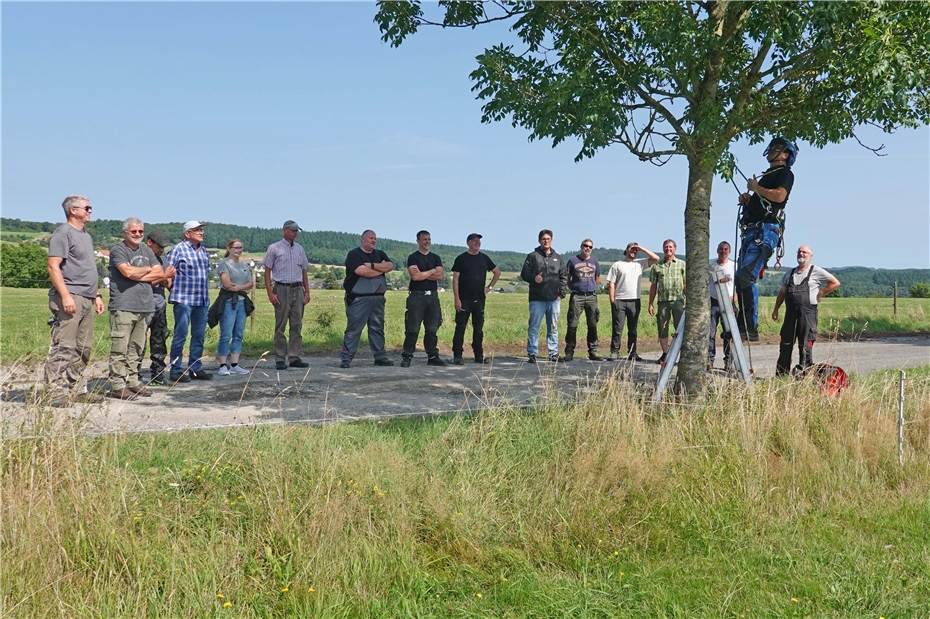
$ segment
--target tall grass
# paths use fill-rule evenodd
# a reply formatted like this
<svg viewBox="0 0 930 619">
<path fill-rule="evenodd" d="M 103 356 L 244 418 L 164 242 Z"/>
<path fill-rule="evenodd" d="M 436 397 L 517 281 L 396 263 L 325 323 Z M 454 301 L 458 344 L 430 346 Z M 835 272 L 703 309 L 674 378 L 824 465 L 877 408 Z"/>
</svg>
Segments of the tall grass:
<svg viewBox="0 0 930 619">
<path fill-rule="evenodd" d="M 837 399 L 823 399 L 813 385 L 774 380 L 748 389 L 720 383 L 700 405 L 651 407 L 627 381 L 615 378 L 585 399 L 529 411 L 503 406 L 475 415 L 431 420 L 90 438 L 62 435 L 4 443 L 2 469 L 2 585 L 5 616 L 528 616 L 928 616 L 930 605 L 930 389 L 926 371 L 908 386 L 907 461 L 898 466 L 893 408 L 882 376 L 856 384 Z"/>
</svg>

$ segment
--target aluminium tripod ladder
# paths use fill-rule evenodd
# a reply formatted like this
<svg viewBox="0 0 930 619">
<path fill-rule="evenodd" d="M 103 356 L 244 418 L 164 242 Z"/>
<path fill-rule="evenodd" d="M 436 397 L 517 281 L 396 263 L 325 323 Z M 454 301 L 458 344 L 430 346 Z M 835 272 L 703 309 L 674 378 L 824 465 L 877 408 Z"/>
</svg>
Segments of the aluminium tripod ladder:
<svg viewBox="0 0 930 619">
<path fill-rule="evenodd" d="M 752 376 L 748 356 L 741 339 L 731 297 L 727 294 L 725 282 L 715 281 L 718 303 L 723 311 L 724 321 L 724 330 L 731 335 L 731 348 L 734 364 L 742 379 L 747 384 L 751 384 Z M 685 317 L 683 313 L 677 326 L 676 335 L 666 355 L 666 360 L 660 371 L 653 397 L 653 403 L 659 403 L 663 398 L 673 371 L 679 360 L 684 332 L 684 325 Z"/>
</svg>

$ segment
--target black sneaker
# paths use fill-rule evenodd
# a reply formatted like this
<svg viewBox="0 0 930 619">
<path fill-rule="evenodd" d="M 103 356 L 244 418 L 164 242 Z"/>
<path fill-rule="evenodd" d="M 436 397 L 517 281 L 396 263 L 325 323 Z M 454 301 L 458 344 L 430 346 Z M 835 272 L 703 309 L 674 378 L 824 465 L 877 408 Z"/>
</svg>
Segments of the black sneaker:
<svg viewBox="0 0 930 619">
<path fill-rule="evenodd" d="M 554 356 L 550 355 L 549 358 L 550 361 L 559 362 L 569 362 L 573 361 L 573 353 L 567 353 L 562 357 Z"/>
<path fill-rule="evenodd" d="M 453 359 L 452 363 L 455 365 L 463 365 L 464 363 L 463 358 L 460 356 L 454 356 Z"/>
<path fill-rule="evenodd" d="M 641 357 L 637 354 L 632 354 L 627 357 L 628 362 L 629 361 L 638 362 L 645 362 L 645 359 Z"/>
<path fill-rule="evenodd" d="M 595 352 L 590 352 L 588 355 L 589 360 L 592 361 L 604 361 L 604 358 L 600 356 Z"/>
<path fill-rule="evenodd" d="M 444 367 L 448 364 L 439 357 L 437 356 L 428 358 L 427 365 L 431 366 Z"/>
<path fill-rule="evenodd" d="M 300 359 L 295 360 L 289 363 L 290 367 L 297 368 L 306 368 L 310 367 L 310 364 Z"/>
<path fill-rule="evenodd" d="M 411 363 L 411 358 L 409 357 L 403 357 L 400 364 L 400 367 L 405 368 L 406 368 L 410 367 Z"/>
<path fill-rule="evenodd" d="M 394 362 L 387 358 L 374 359 L 374 365 L 377 366 L 387 367 L 394 366 Z"/>
<path fill-rule="evenodd" d="M 148 385 L 161 386 L 166 385 L 166 379 L 164 373 L 159 373 L 149 379 L 144 383 Z"/>
<path fill-rule="evenodd" d="M 191 377 L 187 373 L 183 373 L 179 374 L 171 373 L 168 380 L 172 383 L 187 383 L 191 382 Z"/>
<path fill-rule="evenodd" d="M 198 370 L 189 370 L 190 378 L 197 380 L 212 380 L 213 376 L 208 372 L 202 369 Z"/>
<path fill-rule="evenodd" d="M 282 361 L 276 361 L 276 362 L 275 366 L 276 370 L 286 370 L 287 366 L 286 362 Z"/>
<path fill-rule="evenodd" d="M 748 332 L 747 337 L 748 341 L 753 342 L 758 342 L 759 340 L 759 335 L 757 331 L 752 331 Z"/>
<path fill-rule="evenodd" d="M 346 360 L 342 360 L 339 366 L 341 370 L 342 369 L 346 369 L 350 368 L 350 361 Z M 378 363 L 376 360 L 375 364 L 378 365 Z"/>
<path fill-rule="evenodd" d="M 487 364 L 490 362 L 490 358 L 487 358 L 483 356 L 478 356 L 480 357 L 475 357 L 474 362 L 474 363 L 479 364 Z"/>
<path fill-rule="evenodd" d="M 536 364 L 537 363 L 537 359 L 535 355 L 528 355 L 527 362 L 528 363 L 532 364 Z"/>
</svg>

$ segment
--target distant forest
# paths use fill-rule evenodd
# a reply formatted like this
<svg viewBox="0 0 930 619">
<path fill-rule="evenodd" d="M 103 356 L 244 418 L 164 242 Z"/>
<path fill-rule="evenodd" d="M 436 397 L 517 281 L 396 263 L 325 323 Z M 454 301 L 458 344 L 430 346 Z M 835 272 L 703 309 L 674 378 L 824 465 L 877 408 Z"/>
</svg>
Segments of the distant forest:
<svg viewBox="0 0 930 619">
<path fill-rule="evenodd" d="M 825 267 L 837 276 L 843 284 L 837 295 L 851 297 L 880 297 L 892 295 L 894 283 L 898 282 L 899 296 L 907 296 L 909 287 L 918 282 L 930 282 L 930 269 L 876 269 L 865 267 L 851 267 L 835 268 Z M 312 264 L 343 265 L 347 251 L 359 245 L 359 234 L 330 231 L 304 231 L 299 238 Z M 269 244 L 281 238 L 281 229 L 252 227 L 213 222 L 207 222 L 206 244 L 210 247 L 223 247 L 228 239 L 239 238 L 248 252 L 263 253 Z M 60 224 L 45 222 L 35 222 L 9 218 L 0 218 L 0 229 L 4 241 L 32 241 L 47 245 L 47 236 Z M 98 220 L 90 222 L 88 229 L 100 247 L 109 247 L 121 238 L 122 221 L 118 220 Z M 526 252 L 502 251 L 486 251 L 503 271 L 517 271 L 521 269 Z M 381 238 L 377 245 L 398 263 L 417 248 L 415 243 Z M 593 256 L 600 261 L 602 270 L 605 274 L 611 263 L 622 257 L 622 249 L 596 248 Z M 431 249 L 441 256 L 448 269 L 458 254 L 465 250 L 464 246 L 434 244 Z M 180 239 L 181 222 L 147 224 L 147 230 L 160 230 L 175 242 Z M 760 282 L 763 295 L 776 295 L 783 273 L 771 272 Z M 566 259 L 577 247 L 556 245 Z"/>
</svg>

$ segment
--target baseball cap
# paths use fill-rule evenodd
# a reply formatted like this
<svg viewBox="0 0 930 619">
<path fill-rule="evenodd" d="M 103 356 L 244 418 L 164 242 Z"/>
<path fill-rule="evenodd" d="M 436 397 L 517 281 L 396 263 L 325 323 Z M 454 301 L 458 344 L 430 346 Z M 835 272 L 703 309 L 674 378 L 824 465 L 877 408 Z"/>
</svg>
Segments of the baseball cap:
<svg viewBox="0 0 930 619">
<path fill-rule="evenodd" d="M 194 229 L 203 227 L 205 224 L 196 220 L 189 220 L 183 224 L 183 231 L 186 232 Z"/>
<path fill-rule="evenodd" d="M 481 234 L 475 233 L 470 233 L 467 237 L 466 241 L 470 241 L 474 239 L 479 239 L 483 238 Z"/>
<path fill-rule="evenodd" d="M 288 220 L 284 222 L 282 228 L 287 229 L 295 231 L 303 231 L 296 222 L 292 220 Z"/>
<path fill-rule="evenodd" d="M 160 247 L 164 248 L 165 247 L 170 244 L 170 242 L 167 235 L 157 230 L 152 230 L 154 231 L 149 232 L 147 238 L 151 240 Z"/>
</svg>

